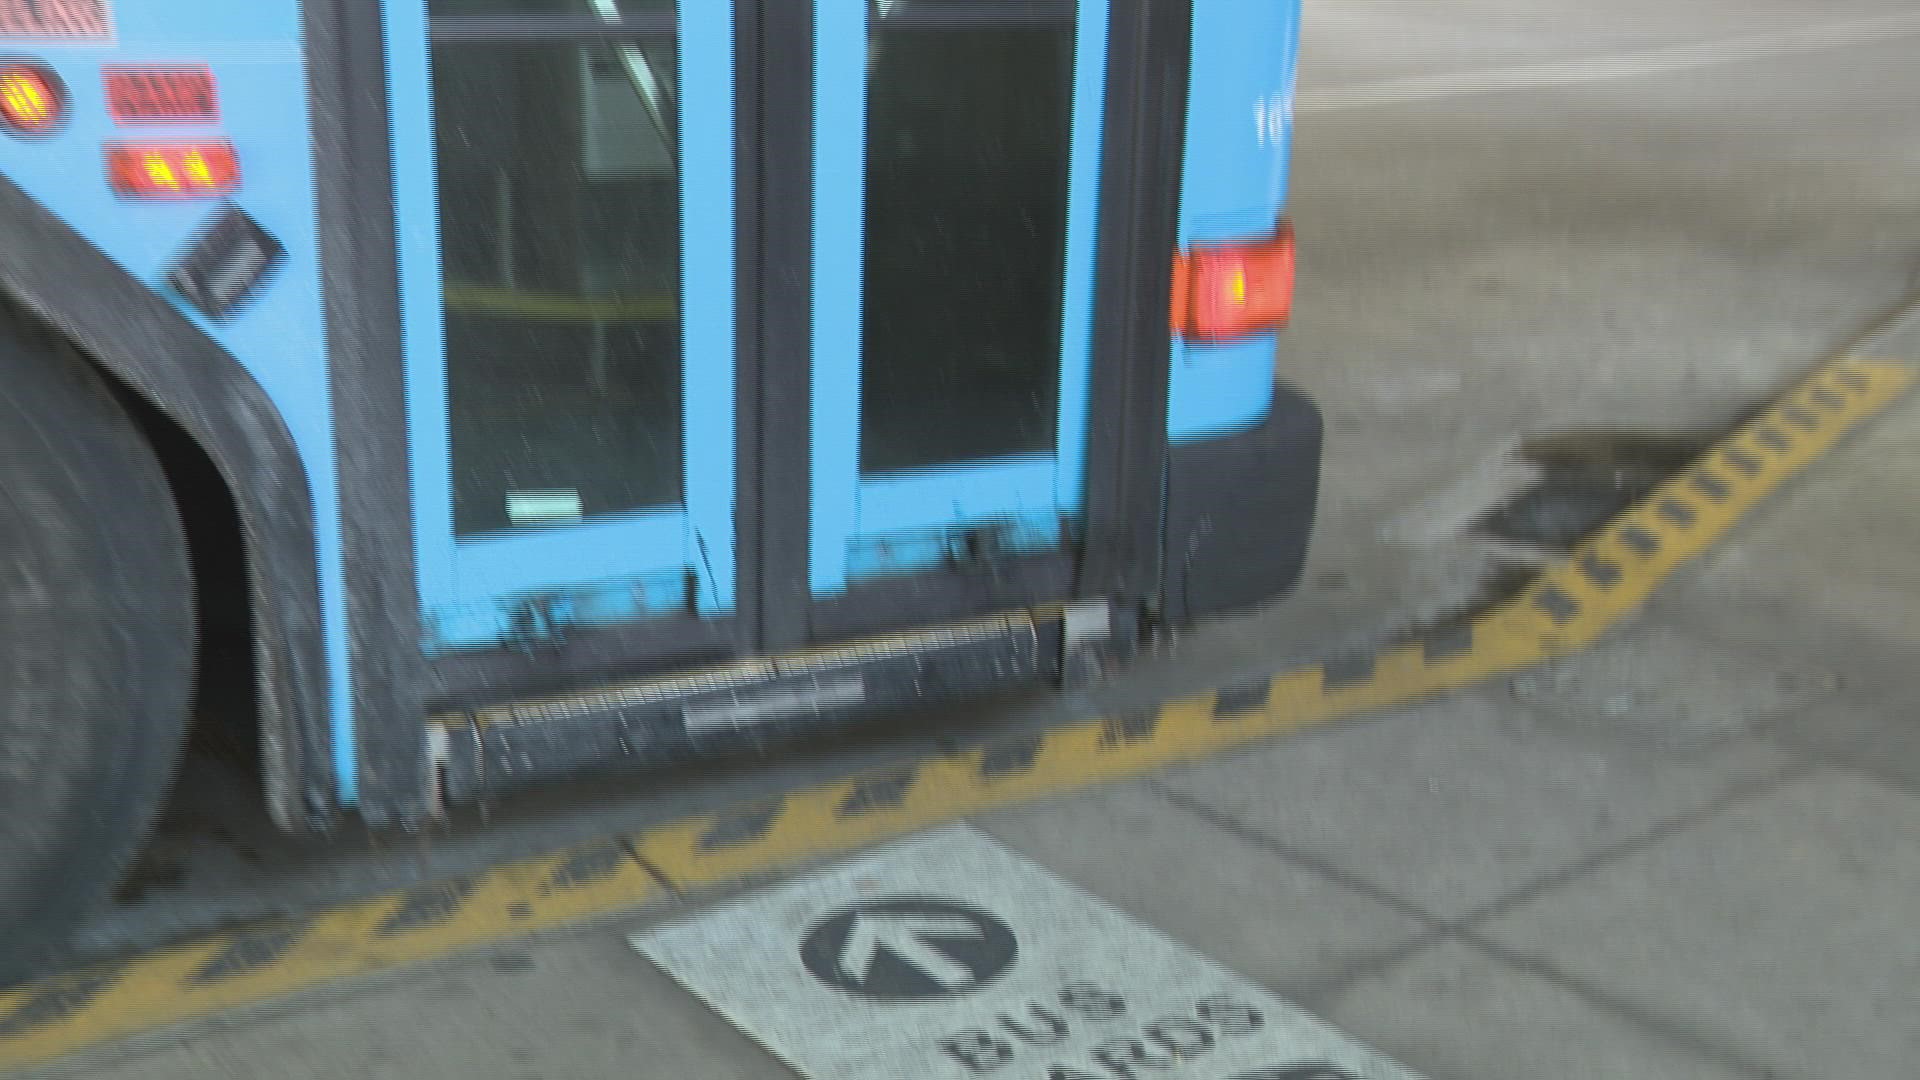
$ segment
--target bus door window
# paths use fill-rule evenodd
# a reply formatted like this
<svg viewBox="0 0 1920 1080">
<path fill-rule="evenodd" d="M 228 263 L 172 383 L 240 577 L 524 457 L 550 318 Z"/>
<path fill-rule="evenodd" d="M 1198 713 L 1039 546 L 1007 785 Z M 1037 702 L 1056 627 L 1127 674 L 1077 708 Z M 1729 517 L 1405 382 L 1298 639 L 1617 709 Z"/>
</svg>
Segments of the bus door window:
<svg viewBox="0 0 1920 1080">
<path fill-rule="evenodd" d="M 983 25 L 977 20 L 938 26 L 923 10 L 957 6 L 881 0 L 870 23 L 860 414 L 862 471 L 870 473 L 1053 450 L 1057 431 L 1074 50 L 1071 6 L 1062 5 L 1059 19 Z"/>
<path fill-rule="evenodd" d="M 611 29 L 624 14 L 672 10 L 667 0 L 434 0 L 433 68 L 455 533 L 463 537 L 521 526 L 543 526 L 683 500 L 680 183 L 674 126 L 675 56 L 671 32 L 649 37 L 596 36 L 584 41 L 512 40 L 511 26 L 462 35 L 460 16 L 567 16 L 605 19 Z"/>
</svg>

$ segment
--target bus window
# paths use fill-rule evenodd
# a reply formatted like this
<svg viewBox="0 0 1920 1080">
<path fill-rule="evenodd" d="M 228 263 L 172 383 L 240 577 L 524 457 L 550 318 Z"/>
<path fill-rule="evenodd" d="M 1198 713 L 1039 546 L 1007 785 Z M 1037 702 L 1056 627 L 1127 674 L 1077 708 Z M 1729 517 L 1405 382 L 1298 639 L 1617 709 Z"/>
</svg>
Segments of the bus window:
<svg viewBox="0 0 1920 1080">
<path fill-rule="evenodd" d="M 635 14 L 673 11 L 676 0 L 429 0 L 429 12 L 433 17 L 491 15 L 542 15 L 546 16 L 591 15 L 608 20 Z"/>
<path fill-rule="evenodd" d="M 678 302 L 681 267 L 678 172 L 673 149 L 673 48 L 670 42 L 500 43 L 440 42 L 433 47 L 455 530 L 462 537 L 514 527 L 548 525 L 680 501 L 682 485 L 682 372 Z M 472 11 L 482 0 L 462 0 L 445 6 Z"/>
<path fill-rule="evenodd" d="M 861 393 L 861 468 L 871 473 L 1038 451 L 1053 452 L 1059 393 L 1073 51 L 1072 23 L 936 28 L 891 26 L 884 16 L 873 21 L 869 71 Z"/>
</svg>

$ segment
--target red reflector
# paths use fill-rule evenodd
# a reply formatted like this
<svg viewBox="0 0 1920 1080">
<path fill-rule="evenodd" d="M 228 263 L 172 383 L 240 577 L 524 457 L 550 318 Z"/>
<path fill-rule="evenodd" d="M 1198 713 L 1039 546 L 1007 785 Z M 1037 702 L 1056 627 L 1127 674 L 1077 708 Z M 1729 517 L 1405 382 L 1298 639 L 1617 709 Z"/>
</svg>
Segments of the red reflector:
<svg viewBox="0 0 1920 1080">
<path fill-rule="evenodd" d="M 102 70 L 108 111 L 116 123 L 123 125 L 154 123 L 213 123 L 218 121 L 217 85 L 210 70 L 203 67 L 144 67 L 107 67 Z"/>
<path fill-rule="evenodd" d="M 0 38 L 20 38 L 73 40 L 108 38 L 111 34 L 111 23 L 107 0 L 38 0 L 34 2 L 8 0 L 0 5 Z"/>
<path fill-rule="evenodd" d="M 1290 314 L 1295 262 L 1292 227 L 1283 221 L 1271 238 L 1251 244 L 1198 248 L 1174 258 L 1171 329 L 1192 342 L 1223 343 L 1284 326 Z"/>
<path fill-rule="evenodd" d="M 51 69 L 34 63 L 0 63 L 0 124 L 11 134 L 28 136 L 49 134 L 57 129 L 66 118 L 67 96 L 64 84 Z"/>
<path fill-rule="evenodd" d="M 108 178 L 114 191 L 124 196 L 174 198 L 225 195 L 239 187 L 239 164 L 233 145 L 223 139 L 191 142 L 149 143 L 111 143 L 106 147 Z"/>
</svg>

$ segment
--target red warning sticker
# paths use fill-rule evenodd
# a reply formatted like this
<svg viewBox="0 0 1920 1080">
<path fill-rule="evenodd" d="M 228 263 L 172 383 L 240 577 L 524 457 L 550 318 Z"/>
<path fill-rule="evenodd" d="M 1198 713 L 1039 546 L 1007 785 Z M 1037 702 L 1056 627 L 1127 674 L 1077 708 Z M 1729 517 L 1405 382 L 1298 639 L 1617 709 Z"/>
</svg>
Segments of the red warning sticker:
<svg viewBox="0 0 1920 1080">
<path fill-rule="evenodd" d="M 130 67 L 108 66 L 102 71 L 109 113 L 117 123 L 124 125 L 154 123 L 214 123 L 219 119 L 216 84 L 211 71 L 204 67 Z"/>
<path fill-rule="evenodd" d="M 108 0 L 0 0 L 0 39 L 34 38 L 86 39 L 107 38 L 112 34 Z"/>
</svg>

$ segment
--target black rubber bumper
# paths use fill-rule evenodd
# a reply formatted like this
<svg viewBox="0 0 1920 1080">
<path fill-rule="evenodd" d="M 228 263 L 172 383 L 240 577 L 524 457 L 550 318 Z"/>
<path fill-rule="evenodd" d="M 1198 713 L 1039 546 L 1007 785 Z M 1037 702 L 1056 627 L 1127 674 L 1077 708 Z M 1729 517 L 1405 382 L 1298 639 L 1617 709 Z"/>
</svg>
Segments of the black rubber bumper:
<svg viewBox="0 0 1920 1080">
<path fill-rule="evenodd" d="M 1297 583 L 1305 560 L 1317 502 L 1324 429 L 1318 407 L 1293 388 L 1277 382 L 1271 411 L 1260 426 L 1224 437 L 1172 446 L 1169 454 L 1163 608 L 1168 621 L 1179 625 L 1202 617 L 1247 608 L 1288 591 Z"/>
</svg>

